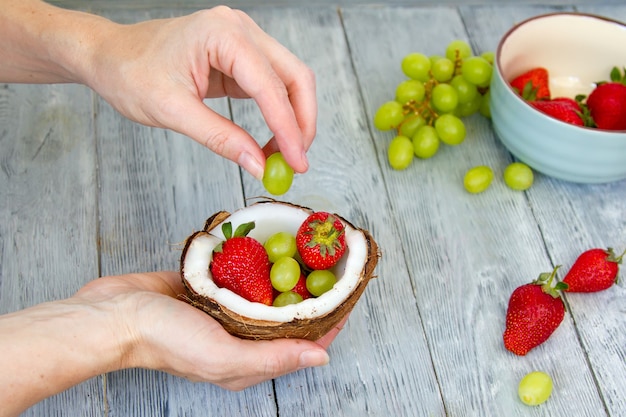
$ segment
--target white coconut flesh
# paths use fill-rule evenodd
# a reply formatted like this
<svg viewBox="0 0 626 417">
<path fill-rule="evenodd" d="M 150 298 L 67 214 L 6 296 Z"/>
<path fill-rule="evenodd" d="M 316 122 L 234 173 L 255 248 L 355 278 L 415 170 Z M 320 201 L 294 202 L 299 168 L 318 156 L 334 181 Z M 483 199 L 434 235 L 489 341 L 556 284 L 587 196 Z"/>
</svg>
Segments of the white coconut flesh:
<svg viewBox="0 0 626 417">
<path fill-rule="evenodd" d="M 326 315 L 334 310 L 348 298 L 359 282 L 368 258 L 368 243 L 364 233 L 343 221 L 347 250 L 337 264 L 331 269 L 338 279 L 332 289 L 316 298 L 310 298 L 298 303 L 280 307 L 275 307 L 249 301 L 227 289 L 218 287 L 214 282 L 209 268 L 212 258 L 213 249 L 224 239 L 221 228 L 223 222 L 231 222 L 233 229 L 246 222 L 255 221 L 255 228 L 247 235 L 256 239 L 263 244 L 268 237 L 280 231 L 288 232 L 295 236 L 297 230 L 310 213 L 307 209 L 285 204 L 256 204 L 234 212 L 209 232 L 197 234 L 189 244 L 183 263 L 183 277 L 191 288 L 198 294 L 211 299 L 234 312 L 252 319 L 284 323 L 297 319 L 310 319 Z"/>
</svg>

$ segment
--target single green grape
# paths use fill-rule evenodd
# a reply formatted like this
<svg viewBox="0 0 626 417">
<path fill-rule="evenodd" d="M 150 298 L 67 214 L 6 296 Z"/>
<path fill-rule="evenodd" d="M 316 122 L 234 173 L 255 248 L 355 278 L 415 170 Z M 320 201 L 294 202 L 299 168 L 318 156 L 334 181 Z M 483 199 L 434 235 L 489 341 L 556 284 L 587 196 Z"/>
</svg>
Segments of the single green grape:
<svg viewBox="0 0 626 417">
<path fill-rule="evenodd" d="M 373 121 L 375 127 L 380 130 L 385 131 L 394 129 L 401 123 L 404 118 L 404 112 L 402 104 L 396 101 L 389 101 L 382 104 L 376 111 Z"/>
<path fill-rule="evenodd" d="M 457 75 L 450 80 L 450 85 L 456 89 L 458 97 L 458 104 L 464 104 L 470 102 L 473 100 L 479 95 L 477 86 L 469 82 L 461 75 Z"/>
<path fill-rule="evenodd" d="M 336 277 L 332 271 L 328 270 L 315 270 L 310 272 L 306 280 L 306 285 L 307 289 L 313 296 L 317 297 L 323 294 L 332 289 L 337 281 Z"/>
<path fill-rule="evenodd" d="M 294 170 L 289 166 L 280 152 L 275 152 L 266 159 L 266 164 L 262 180 L 263 185 L 268 192 L 274 195 L 282 195 L 288 191 L 292 184 L 294 176 Z"/>
<path fill-rule="evenodd" d="M 445 54 L 447 58 L 453 61 L 457 59 L 464 59 L 470 57 L 473 53 L 471 48 L 469 44 L 465 41 L 457 39 L 452 41 L 447 45 Z"/>
<path fill-rule="evenodd" d="M 476 166 L 467 171 L 464 177 L 464 186 L 467 191 L 473 194 L 481 193 L 487 189 L 491 183 L 494 175 L 492 169 L 487 166 Z"/>
<path fill-rule="evenodd" d="M 465 126 L 462 120 L 458 117 L 452 114 L 445 114 L 438 117 L 435 122 L 435 129 L 441 141 L 448 145 L 458 145 L 464 141 L 466 134 Z"/>
<path fill-rule="evenodd" d="M 399 127 L 399 134 L 403 136 L 412 137 L 418 129 L 422 126 L 426 124 L 426 120 L 420 115 L 411 113 L 406 116 L 404 120 Z"/>
<path fill-rule="evenodd" d="M 532 406 L 538 405 L 544 403 L 551 395 L 553 387 L 553 382 L 551 377 L 547 373 L 539 371 L 533 371 L 524 376 L 519 382 L 518 391 L 518 395 L 520 399 L 524 404 Z"/>
<path fill-rule="evenodd" d="M 264 247 L 271 263 L 275 263 L 279 258 L 286 257 L 294 257 L 297 251 L 296 238 L 289 232 L 282 231 L 273 234 L 264 241 Z"/>
<path fill-rule="evenodd" d="M 405 75 L 412 79 L 417 80 L 424 82 L 428 81 L 429 77 L 429 72 L 431 68 L 431 62 L 429 58 L 425 55 L 420 53 L 410 53 L 404 57 L 401 63 L 401 68 Z"/>
<path fill-rule="evenodd" d="M 514 190 L 522 191 L 530 188 L 534 181 L 534 175 L 532 169 L 524 163 L 518 162 L 514 162 L 507 166 L 504 171 L 503 176 L 506 185 Z"/>
<path fill-rule="evenodd" d="M 461 69 L 463 77 L 465 77 L 467 81 L 480 87 L 485 87 L 489 86 L 493 70 L 491 65 L 485 58 L 478 56 L 474 56 L 467 58 L 463 61 Z"/>
<path fill-rule="evenodd" d="M 455 88 L 448 84 L 444 83 L 440 83 L 433 87 L 431 94 L 431 102 L 435 107 L 438 110 L 444 113 L 452 112 L 456 108 L 458 104 L 458 94 Z"/>
<path fill-rule="evenodd" d="M 424 98 L 425 94 L 425 87 L 423 82 L 413 79 L 403 81 L 397 86 L 396 91 L 396 101 L 403 104 L 407 103 L 411 101 L 417 102 L 421 102 Z"/>
<path fill-rule="evenodd" d="M 278 291 L 283 292 L 293 289 L 297 283 L 300 277 L 300 272 L 301 272 L 299 263 L 293 257 L 281 257 L 272 266 L 270 270 L 270 278 L 272 286 Z"/>
<path fill-rule="evenodd" d="M 447 58 L 441 58 L 433 63 L 431 69 L 431 73 L 434 79 L 440 82 L 446 82 L 452 79 L 455 69 L 455 65 L 453 61 Z"/>
<path fill-rule="evenodd" d="M 303 301 L 303 297 L 299 294 L 295 292 L 291 291 L 286 291 L 281 293 L 276 296 L 273 302 L 273 307 L 280 307 L 292 304 L 296 304 Z"/>
<path fill-rule="evenodd" d="M 394 138 L 390 143 L 388 147 L 388 161 L 393 169 L 400 170 L 406 169 L 412 162 L 414 155 L 412 140 L 405 136 L 399 135 Z"/>
<path fill-rule="evenodd" d="M 416 156 L 423 159 L 427 159 L 435 155 L 439 148 L 440 139 L 439 138 L 435 128 L 429 125 L 424 125 L 418 129 L 412 138 L 414 152 Z"/>
<path fill-rule="evenodd" d="M 491 118 L 490 103 L 491 90 L 487 90 L 483 96 L 479 110 L 480 114 L 487 118 Z"/>
<path fill-rule="evenodd" d="M 432 69 L 432 65 L 438 60 L 446 57 L 439 55 L 436 54 L 434 55 L 429 56 L 429 59 L 431 63 L 431 67 Z"/>
<path fill-rule="evenodd" d="M 492 65 L 494 64 L 495 56 L 494 52 L 492 51 L 486 51 L 479 55 Z"/>
<path fill-rule="evenodd" d="M 482 104 L 483 96 L 478 93 L 475 98 L 470 101 L 465 103 L 459 104 L 455 110 L 454 114 L 461 118 L 470 116 L 476 113 L 480 110 Z"/>
</svg>

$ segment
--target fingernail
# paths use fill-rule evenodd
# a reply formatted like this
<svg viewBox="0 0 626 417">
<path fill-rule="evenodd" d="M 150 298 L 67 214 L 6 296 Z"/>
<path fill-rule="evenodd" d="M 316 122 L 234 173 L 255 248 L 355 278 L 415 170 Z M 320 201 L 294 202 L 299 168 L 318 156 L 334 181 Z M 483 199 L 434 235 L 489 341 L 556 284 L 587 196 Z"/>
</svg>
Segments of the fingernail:
<svg viewBox="0 0 626 417">
<path fill-rule="evenodd" d="M 299 361 L 299 368 L 301 369 L 310 367 L 323 366 L 328 364 L 330 359 L 329 356 L 325 350 L 318 349 L 316 350 L 310 350 L 304 351 L 300 354 Z"/>
<path fill-rule="evenodd" d="M 305 171 L 308 170 L 309 165 L 308 158 L 305 151 L 303 151 L 302 154 L 302 160 L 304 164 L 305 169 L 304 169 Z"/>
<path fill-rule="evenodd" d="M 263 168 L 262 164 L 249 153 L 247 152 L 242 152 L 239 157 L 238 164 L 242 167 L 258 180 L 262 180 L 263 176 Z"/>
</svg>

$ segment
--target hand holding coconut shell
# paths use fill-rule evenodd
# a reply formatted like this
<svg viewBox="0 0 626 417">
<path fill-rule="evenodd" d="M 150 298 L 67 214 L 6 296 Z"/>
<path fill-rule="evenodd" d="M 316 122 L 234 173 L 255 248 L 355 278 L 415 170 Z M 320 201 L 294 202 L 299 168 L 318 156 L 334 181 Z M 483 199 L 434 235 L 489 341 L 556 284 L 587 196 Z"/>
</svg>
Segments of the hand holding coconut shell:
<svg viewBox="0 0 626 417">
<path fill-rule="evenodd" d="M 230 390 L 240 390 L 255 384 L 307 367 L 326 365 L 329 359 L 326 350 L 341 328 L 341 322 L 319 341 L 293 340 L 251 341 L 231 336 L 215 319 L 179 299 L 185 291 L 177 271 L 103 277 L 93 280 L 69 299 L 46 303 L 0 317 L 0 387 L 0 402 L 3 406 L 2 415 L 16 415 L 37 402 L 97 375 L 120 369 L 137 367 L 160 370 L 192 380 L 209 382 Z"/>
</svg>

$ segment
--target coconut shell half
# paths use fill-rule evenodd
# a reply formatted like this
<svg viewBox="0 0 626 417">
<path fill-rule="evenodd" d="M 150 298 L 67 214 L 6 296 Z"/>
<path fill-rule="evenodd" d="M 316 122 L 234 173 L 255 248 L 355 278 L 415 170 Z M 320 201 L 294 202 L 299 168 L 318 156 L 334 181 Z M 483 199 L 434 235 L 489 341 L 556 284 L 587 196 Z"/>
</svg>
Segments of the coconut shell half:
<svg viewBox="0 0 626 417">
<path fill-rule="evenodd" d="M 213 281 L 209 267 L 213 250 L 224 238 L 220 226 L 225 222 L 231 222 L 234 228 L 243 223 L 255 221 L 255 228 L 248 234 L 262 243 L 272 234 L 282 231 L 290 232 L 294 235 L 301 224 L 313 211 L 308 208 L 289 203 L 273 201 L 262 201 L 231 213 L 221 211 L 207 219 L 204 229 L 189 236 L 185 243 L 181 258 L 181 277 L 187 292 L 187 302 L 211 315 L 230 333 L 241 338 L 264 340 L 282 338 L 298 338 L 318 340 L 339 323 L 352 309 L 372 277 L 380 255 L 377 244 L 368 231 L 357 228 L 337 214 L 334 215 L 341 220 L 345 227 L 347 250 L 337 265 L 332 268 L 338 281 L 331 290 L 316 298 L 309 298 L 299 303 L 281 307 L 275 307 L 249 301 L 227 289 L 218 287 Z"/>
</svg>

